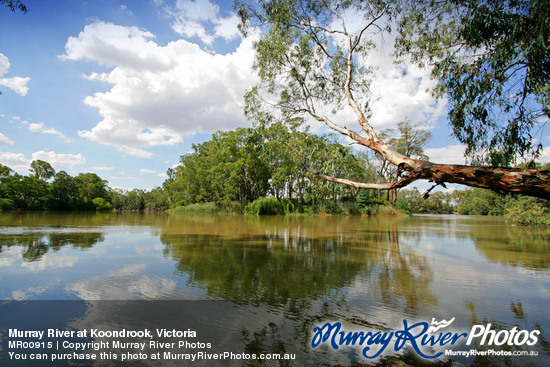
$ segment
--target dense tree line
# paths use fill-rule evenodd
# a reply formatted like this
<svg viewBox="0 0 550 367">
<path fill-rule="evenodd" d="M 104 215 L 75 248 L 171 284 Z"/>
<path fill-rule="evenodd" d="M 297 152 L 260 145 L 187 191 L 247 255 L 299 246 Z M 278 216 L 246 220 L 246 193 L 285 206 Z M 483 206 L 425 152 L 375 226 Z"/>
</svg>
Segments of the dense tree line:
<svg viewBox="0 0 550 367">
<path fill-rule="evenodd" d="M 63 171 L 57 172 L 48 162 L 36 160 L 31 163 L 29 176 L 18 174 L 6 166 L 0 165 L 0 209 L 132 211 L 163 211 L 172 207 L 184 212 L 210 212 L 229 211 L 256 214 L 318 213 L 341 214 L 366 214 L 425 213 L 508 216 L 518 223 L 535 224 L 550 222 L 550 203 L 546 200 L 498 193 L 482 189 L 475 189 L 421 193 L 417 188 L 388 191 L 361 189 L 320 178 L 313 170 L 320 170 L 334 176 L 346 175 L 357 180 L 384 181 L 397 174 L 384 158 L 340 144 L 332 136 L 321 136 L 298 129 L 299 120 L 214 133 L 210 140 L 193 145 L 193 151 L 180 157 L 180 165 L 168 170 L 168 178 L 161 186 L 149 191 L 137 189 L 128 191 L 109 187 L 107 182 L 94 173 L 82 173 L 74 177 Z M 418 156 L 425 156 L 422 148 L 430 136 L 422 128 L 409 122 L 402 122 L 393 130 L 384 130 L 383 137 L 394 149 Z M 548 169 L 549 164 L 535 167 Z"/>
<path fill-rule="evenodd" d="M 464 215 L 483 215 L 504 216 L 516 223 L 525 225 L 534 224 L 550 224 L 550 201 L 518 195 L 505 195 L 482 189 L 472 189 L 474 190 L 456 191 L 455 196 L 457 213 Z"/>
<path fill-rule="evenodd" d="M 288 198 L 296 201 L 298 205 L 319 205 L 328 201 L 337 201 L 356 198 L 357 189 L 320 179 L 309 171 L 307 167 L 314 167 L 336 175 L 343 174 L 360 179 L 372 174 L 367 160 L 352 153 L 351 148 L 342 145 L 327 136 L 321 136 L 298 130 L 290 124 L 275 123 L 268 127 L 242 128 L 232 131 L 215 133 L 210 140 L 200 144 L 193 145 L 193 152 L 182 156 L 177 167 L 168 171 L 169 179 L 163 184 L 171 202 L 181 205 L 212 202 L 222 205 L 236 201 L 244 205 L 262 197 Z"/>
<path fill-rule="evenodd" d="M 108 182 L 94 173 L 82 173 L 74 177 L 63 171 L 56 172 L 49 163 L 41 160 L 34 160 L 30 166 L 31 174 L 26 176 L 15 172 L 10 168 L 0 164 L 0 209 L 19 209 L 40 210 L 44 209 L 57 210 L 137 210 L 160 210 L 167 209 L 169 205 L 167 198 L 162 189 L 157 188 L 147 192 L 143 190 L 124 191 L 110 188 Z"/>
<path fill-rule="evenodd" d="M 193 152 L 181 156 L 179 166 L 168 170 L 169 178 L 159 187 L 149 191 L 137 189 L 129 191 L 109 187 L 107 182 L 94 173 L 82 173 L 74 177 L 63 171 L 57 172 L 48 162 L 36 160 L 31 163 L 29 176 L 22 175 L 5 166 L 0 165 L 0 197 L 2 208 L 69 210 L 132 210 L 136 211 L 163 210 L 171 207 L 214 202 L 217 208 L 230 206 L 234 202 L 241 208 L 261 197 L 286 198 L 300 211 L 341 213 L 346 211 L 340 207 L 355 203 L 360 190 L 356 188 L 321 179 L 312 172 L 312 168 L 337 176 L 344 175 L 359 180 L 383 180 L 396 173 L 389 169 L 384 159 L 365 153 L 357 152 L 339 143 L 332 136 L 321 136 L 297 129 L 300 121 L 288 121 L 252 128 L 242 128 L 231 131 L 220 131 L 214 134 L 210 140 L 193 145 Z M 418 154 L 423 154 L 422 145 L 426 137 L 416 125 L 404 121 L 396 130 L 386 130 L 385 135 L 389 143 L 400 149 L 414 150 Z M 396 202 L 394 196 L 377 191 L 369 196 L 384 201 Z"/>
<path fill-rule="evenodd" d="M 169 178 L 161 186 L 149 191 L 137 189 L 128 191 L 109 187 L 107 182 L 94 173 L 82 173 L 74 177 L 63 171 L 57 172 L 48 162 L 36 160 L 31 163 L 29 176 L 18 174 L 6 166 L 0 165 L 0 209 L 132 211 L 162 211 L 172 207 L 185 212 L 210 212 L 229 211 L 256 214 L 320 213 L 339 214 L 365 214 L 426 213 L 507 216 L 519 223 L 526 224 L 550 223 L 550 203 L 545 200 L 498 193 L 482 189 L 445 191 L 422 193 L 416 188 L 391 191 L 359 189 L 320 178 L 311 169 L 321 170 L 335 176 L 344 175 L 360 180 L 365 179 L 373 182 L 386 180 L 396 173 L 384 158 L 352 149 L 337 142 L 331 136 L 321 136 L 297 129 L 298 122 L 216 132 L 209 141 L 193 145 L 193 152 L 181 156 L 179 165 L 168 171 Z M 422 147 L 430 136 L 418 126 L 404 121 L 394 130 L 387 130 L 383 133 L 387 143 L 399 151 L 413 152 L 417 156 L 425 156 Z"/>
</svg>

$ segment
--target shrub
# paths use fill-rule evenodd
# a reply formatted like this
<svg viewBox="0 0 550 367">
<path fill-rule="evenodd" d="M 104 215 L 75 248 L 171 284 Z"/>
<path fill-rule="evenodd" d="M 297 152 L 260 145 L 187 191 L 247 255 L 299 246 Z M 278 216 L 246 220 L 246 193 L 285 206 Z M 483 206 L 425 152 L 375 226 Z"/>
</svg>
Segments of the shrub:
<svg viewBox="0 0 550 367">
<path fill-rule="evenodd" d="M 409 201 L 403 198 L 399 197 L 396 201 L 395 208 L 407 214 L 411 214 L 412 210 L 411 211 L 411 206 Z"/>
<path fill-rule="evenodd" d="M 370 216 L 377 215 L 379 212 L 379 206 L 377 205 L 369 205 L 360 209 L 361 213 Z"/>
<path fill-rule="evenodd" d="M 93 198 L 92 202 L 95 207 L 96 210 L 99 211 L 112 211 L 113 209 L 113 205 L 109 202 L 102 198 L 97 197 L 99 198 Z"/>
<path fill-rule="evenodd" d="M 356 201 L 356 202 L 359 208 L 362 209 L 371 205 L 372 205 L 374 199 L 371 190 L 362 190 L 362 192 L 361 190 L 357 196 Z"/>
<path fill-rule="evenodd" d="M 212 202 L 202 203 L 188 204 L 190 205 L 177 206 L 170 210 L 170 213 L 175 214 L 186 214 L 207 215 L 223 213 L 243 213 L 242 205 L 238 202 L 233 201 L 229 201 L 222 205 Z"/>
<path fill-rule="evenodd" d="M 0 210 L 2 210 L 11 209 L 15 207 L 15 204 L 13 200 L 5 198 L 0 198 Z"/>
<path fill-rule="evenodd" d="M 388 205 L 389 206 L 379 206 L 378 210 L 378 214 L 380 215 L 393 216 L 401 215 L 404 213 L 403 212 L 393 207 Z"/>
<path fill-rule="evenodd" d="M 505 217 L 517 224 L 524 225 L 550 225 L 550 212 L 544 207 L 538 203 L 537 199 L 530 197 L 519 197 L 519 198 L 511 200 L 506 204 L 505 213 Z"/>
<path fill-rule="evenodd" d="M 261 197 L 246 206 L 244 210 L 245 214 L 260 215 L 264 215 L 285 214 L 285 208 L 283 204 L 277 198 L 273 197 L 265 198 L 267 197 Z M 294 206 L 290 200 L 288 202 L 284 201 L 287 207 Z"/>
<path fill-rule="evenodd" d="M 346 214 L 346 211 L 341 202 L 335 202 L 331 200 L 327 200 L 322 203 L 322 211 L 328 214 L 337 215 L 342 215 Z"/>
<path fill-rule="evenodd" d="M 345 203 L 344 207 L 347 212 L 348 215 L 352 215 L 353 216 L 357 215 L 361 215 L 361 212 L 356 203 L 351 202 L 349 203 Z"/>
<path fill-rule="evenodd" d="M 186 200 L 183 200 L 179 201 L 173 204 L 173 208 L 174 207 L 186 206 L 187 203 Z"/>
<path fill-rule="evenodd" d="M 292 201 L 288 198 L 284 198 L 280 200 L 281 206 L 282 204 L 284 214 L 290 214 L 294 212 L 295 212 L 295 206 Z"/>
</svg>

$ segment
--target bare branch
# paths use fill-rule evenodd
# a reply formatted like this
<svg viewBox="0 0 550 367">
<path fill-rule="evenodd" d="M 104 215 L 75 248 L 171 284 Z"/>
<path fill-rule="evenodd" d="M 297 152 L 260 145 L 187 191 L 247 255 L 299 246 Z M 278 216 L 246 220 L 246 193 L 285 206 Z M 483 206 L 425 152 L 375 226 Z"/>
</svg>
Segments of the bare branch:
<svg viewBox="0 0 550 367">
<path fill-rule="evenodd" d="M 339 178 L 324 174 L 320 172 L 309 167 L 305 167 L 307 171 L 325 180 L 337 183 L 343 184 L 357 188 L 371 189 L 384 190 L 388 190 L 400 188 L 404 187 L 415 181 L 419 179 L 416 173 L 411 172 L 400 180 L 396 182 L 378 183 L 369 183 L 359 182 L 351 180 Z"/>
</svg>

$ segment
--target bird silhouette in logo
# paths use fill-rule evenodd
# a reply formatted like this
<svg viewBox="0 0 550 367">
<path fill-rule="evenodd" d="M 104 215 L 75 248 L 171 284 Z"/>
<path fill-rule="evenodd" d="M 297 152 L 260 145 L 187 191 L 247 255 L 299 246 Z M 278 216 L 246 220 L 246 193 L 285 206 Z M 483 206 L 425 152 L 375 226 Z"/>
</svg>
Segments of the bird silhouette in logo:
<svg viewBox="0 0 550 367">
<path fill-rule="evenodd" d="M 439 330 L 440 329 L 448 327 L 455 319 L 454 316 L 452 319 L 448 321 L 444 320 L 444 319 L 438 322 L 435 318 L 432 318 L 431 326 L 428 328 L 427 333 L 435 332 Z"/>
</svg>

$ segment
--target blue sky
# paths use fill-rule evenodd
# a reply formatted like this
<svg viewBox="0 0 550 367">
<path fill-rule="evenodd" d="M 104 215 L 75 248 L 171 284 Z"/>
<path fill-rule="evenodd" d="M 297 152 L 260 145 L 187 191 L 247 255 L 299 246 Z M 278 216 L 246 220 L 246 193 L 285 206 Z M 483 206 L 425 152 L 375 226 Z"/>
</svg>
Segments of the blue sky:
<svg viewBox="0 0 550 367">
<path fill-rule="evenodd" d="M 180 156 L 190 151 L 192 143 L 204 142 L 214 131 L 252 125 L 242 115 L 243 95 L 257 80 L 252 70 L 254 36 L 244 39 L 238 34 L 231 1 L 187 0 L 131 0 L 56 1 L 24 0 L 29 12 L 25 15 L 0 8 L 0 156 L 0 162 L 25 175 L 33 159 L 47 160 L 57 171 L 64 170 L 73 175 L 92 171 L 108 181 L 111 187 L 151 189 L 165 181 L 167 169 L 177 164 Z M 445 121 L 446 101 L 435 101 L 425 90 L 435 83 L 426 77 L 426 71 L 410 67 L 406 76 L 390 60 L 387 45 L 373 54 L 369 61 L 378 66 L 378 78 L 373 89 L 376 99 L 372 124 L 378 129 L 388 128 L 405 119 L 426 124 L 434 135 L 426 151 L 433 161 L 444 163 L 463 163 L 463 147 L 449 137 L 449 130 Z M 341 117 L 352 116 L 348 111 L 341 111 Z M 550 161 L 550 155 L 546 153 L 541 161 Z"/>
</svg>

